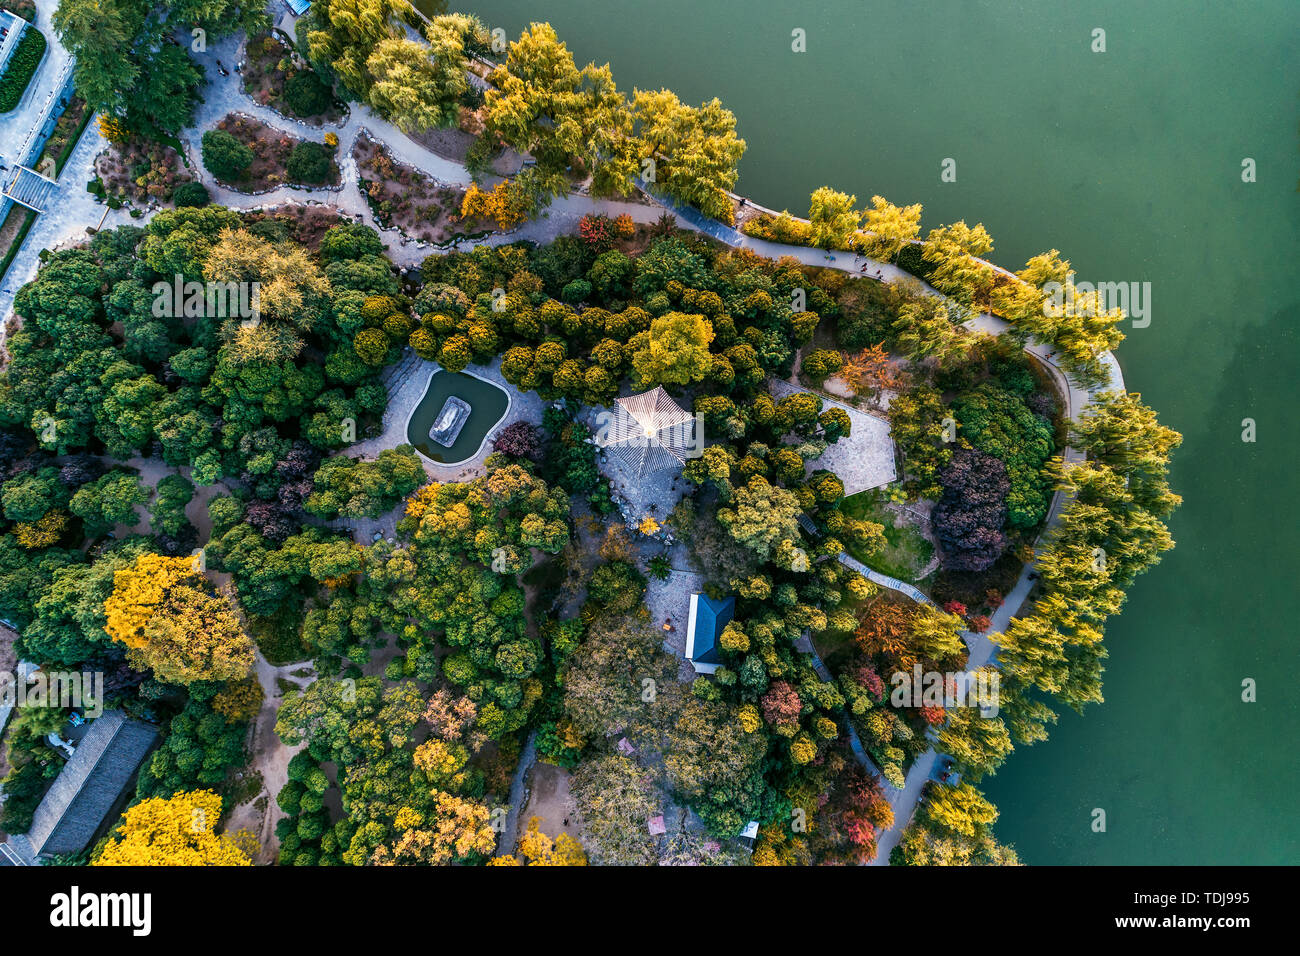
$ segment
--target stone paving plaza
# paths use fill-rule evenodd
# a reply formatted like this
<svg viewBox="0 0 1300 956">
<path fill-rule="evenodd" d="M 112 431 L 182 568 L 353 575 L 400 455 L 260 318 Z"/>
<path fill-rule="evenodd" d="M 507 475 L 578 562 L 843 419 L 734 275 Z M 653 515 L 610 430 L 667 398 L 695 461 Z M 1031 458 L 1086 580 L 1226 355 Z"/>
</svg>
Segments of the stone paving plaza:
<svg viewBox="0 0 1300 956">
<path fill-rule="evenodd" d="M 807 392 L 821 399 L 824 409 L 835 406 L 846 412 L 851 420 L 851 434 L 834 443 L 817 459 L 806 463 L 808 473 L 823 468 L 835 472 L 843 482 L 846 496 L 888 484 L 897 478 L 894 444 L 890 435 L 890 424 L 883 419 L 817 393 L 782 380 L 773 379 L 768 382 L 771 392 L 777 400 L 799 392 Z"/>
</svg>

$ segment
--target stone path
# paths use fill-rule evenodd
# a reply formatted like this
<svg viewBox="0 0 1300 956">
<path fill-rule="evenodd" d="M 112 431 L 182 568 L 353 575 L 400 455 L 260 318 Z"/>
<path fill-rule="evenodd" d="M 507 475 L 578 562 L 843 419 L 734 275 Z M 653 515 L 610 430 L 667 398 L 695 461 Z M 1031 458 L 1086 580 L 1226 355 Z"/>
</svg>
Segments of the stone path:
<svg viewBox="0 0 1300 956">
<path fill-rule="evenodd" d="M 292 672 L 304 669 L 313 670 L 311 661 L 275 666 L 267 662 L 259 649 L 255 659 L 255 674 L 264 694 L 262 705 L 250 726 L 248 748 L 252 758 L 243 773 L 260 774 L 262 787 L 254 797 L 231 810 L 223 831 L 232 835 L 246 829 L 257 837 L 259 849 L 255 862 L 265 864 L 273 863 L 278 855 L 279 842 L 274 832 L 277 823 L 286 816 L 276 801 L 277 794 L 288 782 L 287 770 L 290 759 L 306 746 L 302 744 L 291 747 L 283 743 L 275 732 L 275 724 L 284 693 L 279 684 L 280 677 L 301 689 L 310 683 L 313 677 L 292 677 Z"/>
<path fill-rule="evenodd" d="M 495 856 L 510 856 L 514 855 L 516 845 L 526 829 L 526 824 L 522 819 L 522 810 L 530 794 L 527 784 L 528 776 L 537 759 L 535 743 L 536 729 L 529 732 L 512 779 L 508 799 L 508 810 L 503 828 L 499 833 Z"/>
<path fill-rule="evenodd" d="M 883 417 L 830 398 L 816 391 L 772 377 L 768 384 L 773 397 L 778 399 L 797 393 L 813 394 L 822 404 L 823 409 L 838 408 L 846 413 L 851 423 L 849 434 L 828 446 L 820 456 L 805 463 L 806 474 L 822 468 L 833 471 L 843 483 L 845 497 L 885 485 L 897 479 L 895 449 L 888 420 Z"/>
</svg>

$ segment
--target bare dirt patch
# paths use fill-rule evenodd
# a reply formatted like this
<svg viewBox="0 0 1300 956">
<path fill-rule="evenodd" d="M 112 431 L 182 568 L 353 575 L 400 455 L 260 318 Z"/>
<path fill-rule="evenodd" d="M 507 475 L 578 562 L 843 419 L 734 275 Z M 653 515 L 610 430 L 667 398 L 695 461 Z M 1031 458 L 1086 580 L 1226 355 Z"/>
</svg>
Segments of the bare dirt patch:
<svg viewBox="0 0 1300 956">
<path fill-rule="evenodd" d="M 539 760 L 532 768 L 530 774 L 530 795 L 524 811 L 520 816 L 519 834 L 525 833 L 532 817 L 539 817 L 539 830 L 554 839 L 562 832 L 577 838 L 578 832 L 576 808 L 570 793 L 571 773 L 562 768 Z"/>
</svg>

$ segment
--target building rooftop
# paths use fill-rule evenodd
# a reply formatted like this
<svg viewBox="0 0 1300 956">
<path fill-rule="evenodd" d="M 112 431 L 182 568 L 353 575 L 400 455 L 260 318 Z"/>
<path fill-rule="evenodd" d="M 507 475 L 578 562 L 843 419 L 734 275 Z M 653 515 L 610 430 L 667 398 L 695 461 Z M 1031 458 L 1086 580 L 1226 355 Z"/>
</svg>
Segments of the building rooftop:
<svg viewBox="0 0 1300 956">
<path fill-rule="evenodd" d="M 699 593 L 692 595 L 689 614 L 686 656 L 691 662 L 697 673 L 713 673 L 721 663 L 719 642 L 722 632 L 734 616 L 735 598 L 730 596 L 720 601 Z"/>
<path fill-rule="evenodd" d="M 107 711 L 92 722 L 84 737 L 36 809 L 32 825 L 27 834 L 11 836 L 8 846 L 13 853 L 29 866 L 50 855 L 79 852 L 89 846 L 100 831 L 106 819 L 133 781 L 140 766 L 158 739 L 154 726 L 128 718 L 120 711 Z"/>
</svg>

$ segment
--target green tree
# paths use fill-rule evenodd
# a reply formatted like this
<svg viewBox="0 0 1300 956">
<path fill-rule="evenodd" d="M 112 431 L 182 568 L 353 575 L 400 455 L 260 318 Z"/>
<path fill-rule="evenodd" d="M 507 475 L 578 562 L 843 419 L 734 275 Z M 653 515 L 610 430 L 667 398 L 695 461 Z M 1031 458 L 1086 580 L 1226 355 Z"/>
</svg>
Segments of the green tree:
<svg viewBox="0 0 1300 956">
<path fill-rule="evenodd" d="M 378 517 L 389 511 L 403 498 L 427 480 L 423 466 L 413 448 L 406 444 L 394 449 L 384 449 L 373 462 L 338 456 L 326 459 L 313 477 L 313 490 L 304 505 L 308 512 L 319 517 Z"/>
<path fill-rule="evenodd" d="M 332 181 L 334 177 L 333 161 L 329 152 L 323 145 L 310 141 L 299 142 L 293 149 L 286 164 L 286 172 L 289 179 L 294 183 L 322 184 Z"/>
<path fill-rule="evenodd" d="M 93 539 L 103 535 L 118 524 L 133 525 L 138 521 L 134 506 L 148 500 L 148 493 L 143 489 L 135 475 L 115 469 L 91 484 L 84 485 L 71 497 L 70 510 L 83 521 L 87 536 Z"/>
<path fill-rule="evenodd" d="M 856 197 L 824 186 L 814 191 L 811 196 L 809 217 L 814 245 L 826 249 L 846 249 L 860 224 L 862 213 L 855 209 Z"/>
<path fill-rule="evenodd" d="M 181 475 L 166 475 L 159 482 L 156 489 L 156 496 L 151 509 L 151 526 L 154 532 L 161 532 L 172 537 L 178 537 L 189 523 L 185 513 L 185 507 L 192 500 L 194 493 L 194 484 Z"/>
<path fill-rule="evenodd" d="M 253 158 L 251 149 L 227 132 L 220 130 L 209 130 L 203 134 L 201 145 L 204 165 L 218 178 L 227 181 L 237 181 L 251 165 Z"/>
<path fill-rule="evenodd" d="M 688 384 L 704 378 L 712 367 L 712 358 L 708 349 L 715 336 L 712 325 L 703 315 L 692 315 L 680 312 L 670 312 L 653 320 L 641 346 L 632 354 L 632 365 L 637 375 L 637 388 L 647 388 L 657 384 Z"/>
</svg>

